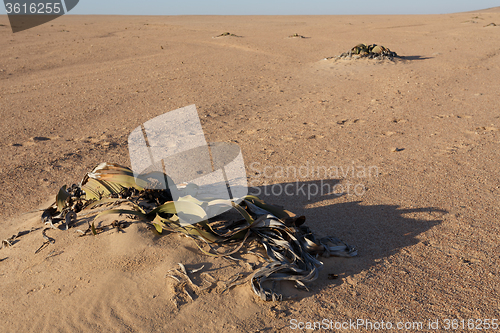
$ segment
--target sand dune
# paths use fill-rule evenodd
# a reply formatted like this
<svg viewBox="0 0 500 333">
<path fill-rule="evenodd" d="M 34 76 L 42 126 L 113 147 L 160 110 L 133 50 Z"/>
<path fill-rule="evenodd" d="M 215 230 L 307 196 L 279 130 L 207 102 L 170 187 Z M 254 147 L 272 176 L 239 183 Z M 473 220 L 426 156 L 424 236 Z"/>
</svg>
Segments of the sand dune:
<svg viewBox="0 0 500 333">
<path fill-rule="evenodd" d="M 468 12 L 471 13 L 475 12 L 482 13 L 499 13 L 500 11 L 500 7 L 491 7 L 493 8 L 489 8 L 475 11 Z"/>
<path fill-rule="evenodd" d="M 500 174 L 499 50 L 500 15 L 497 8 L 467 13 L 421 16 L 259 16 L 237 17 L 197 16 L 66 16 L 27 31 L 12 34 L 6 16 L 0 17 L 0 110 L 2 119 L 0 137 L 0 185 L 1 240 L 26 230 L 11 247 L 0 249 L 0 324 L 3 332 L 195 332 L 292 332 L 293 323 L 366 319 L 375 322 L 421 322 L 438 321 L 441 332 L 448 320 L 497 319 L 500 285 L 498 234 Z M 217 288 L 190 298 L 175 293 L 173 280 L 165 275 L 180 262 L 192 269 L 202 266 L 222 283 L 238 271 L 249 272 L 254 257 L 243 254 L 241 263 L 203 256 L 189 239 L 173 234 L 156 236 L 142 224 L 133 224 L 120 233 L 112 229 L 95 236 L 78 237 L 76 231 L 50 230 L 48 235 L 56 241 L 35 254 L 43 242 L 39 209 L 50 204 L 61 185 L 76 183 L 97 164 L 104 161 L 130 165 L 126 140 L 130 131 L 154 116 L 191 104 L 197 105 L 207 142 L 236 142 L 242 149 L 251 191 L 264 199 L 308 218 L 306 223 L 317 233 L 337 236 L 358 248 L 358 258 L 327 258 L 319 279 L 309 285 L 311 293 L 299 293 L 286 284 L 281 288 L 286 294 L 298 293 L 298 299 L 279 303 L 263 302 L 252 293 L 248 285 L 238 286 L 224 293 Z M 403 57 L 397 61 L 323 59 L 341 54 L 360 43 L 384 45 Z M 295 190 L 302 184 L 308 190 L 341 184 L 345 195 L 303 193 Z M 273 183 L 296 191 L 291 195 L 273 195 Z M 302 174 L 280 173 L 283 167 L 302 168 Z M 225 31 L 238 35 L 214 38 Z M 198 284 L 203 282 L 198 272 L 192 276 Z M 286 38 L 296 33 L 311 38 Z M 371 167 L 376 173 L 361 173 Z M 372 331 L 363 326 L 358 331 Z"/>
</svg>

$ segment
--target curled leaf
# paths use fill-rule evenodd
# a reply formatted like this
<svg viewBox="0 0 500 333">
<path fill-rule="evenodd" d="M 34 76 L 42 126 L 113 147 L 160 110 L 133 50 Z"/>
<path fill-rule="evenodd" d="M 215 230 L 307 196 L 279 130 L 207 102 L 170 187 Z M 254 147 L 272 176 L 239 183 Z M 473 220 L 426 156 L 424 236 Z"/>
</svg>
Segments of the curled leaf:
<svg viewBox="0 0 500 333">
<path fill-rule="evenodd" d="M 65 185 L 61 187 L 56 197 L 56 201 L 58 210 L 60 212 L 62 212 L 66 205 L 66 201 L 70 198 L 70 194 L 68 193 L 66 189 L 66 185 Z"/>
</svg>

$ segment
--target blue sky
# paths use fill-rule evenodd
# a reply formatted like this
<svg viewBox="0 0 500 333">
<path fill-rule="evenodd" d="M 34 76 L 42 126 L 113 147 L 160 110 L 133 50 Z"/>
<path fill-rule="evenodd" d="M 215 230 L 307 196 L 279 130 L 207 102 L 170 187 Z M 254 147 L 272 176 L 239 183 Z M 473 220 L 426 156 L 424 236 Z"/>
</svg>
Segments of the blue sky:
<svg viewBox="0 0 500 333">
<path fill-rule="evenodd" d="M 77 6 L 72 10 L 70 14 L 105 14 L 128 15 L 313 15 L 317 14 L 332 15 L 379 14 L 437 14 L 476 10 L 499 6 L 500 2 L 496 0 L 419 0 L 415 1 L 393 0 L 270 0 L 237 1 L 233 0 L 193 0 L 175 1 L 153 0 L 133 1 L 103 0 L 80 0 Z M 0 14 L 5 14 L 5 7 L 1 6 Z"/>
</svg>

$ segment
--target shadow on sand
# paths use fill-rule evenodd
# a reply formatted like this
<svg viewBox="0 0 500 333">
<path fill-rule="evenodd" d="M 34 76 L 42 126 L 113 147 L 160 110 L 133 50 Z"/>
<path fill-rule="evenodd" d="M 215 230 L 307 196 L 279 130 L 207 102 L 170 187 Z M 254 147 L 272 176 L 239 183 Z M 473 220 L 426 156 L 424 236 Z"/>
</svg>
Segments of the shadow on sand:
<svg viewBox="0 0 500 333">
<path fill-rule="evenodd" d="M 314 284 L 312 292 L 319 292 L 327 286 L 342 284 L 342 279 L 329 280 L 328 276 L 337 275 L 344 278 L 365 271 L 378 264 L 381 260 L 399 252 L 403 249 L 421 242 L 417 237 L 442 222 L 442 220 L 432 219 L 433 215 L 442 216 L 448 212 L 434 207 L 427 207 L 404 209 L 396 205 L 364 205 L 361 196 L 356 196 L 352 193 L 344 193 L 343 196 L 352 196 L 360 200 L 335 203 L 335 199 L 340 201 L 340 195 L 336 194 L 324 195 L 307 195 L 307 188 L 321 188 L 326 182 L 332 186 L 339 184 L 338 180 L 331 179 L 326 181 L 314 181 L 295 183 L 286 183 L 250 188 L 248 194 L 259 194 L 259 197 L 268 203 L 278 205 L 298 215 L 303 215 L 307 218 L 305 224 L 318 236 L 334 236 L 340 238 L 348 244 L 355 246 L 358 251 L 358 256 L 351 258 L 319 258 L 324 264 L 323 271 L 319 279 Z M 292 189 L 304 185 L 305 192 L 295 191 L 293 196 L 283 194 L 274 196 L 272 186 L 275 194 L 279 193 L 278 187 L 284 188 L 288 186 L 288 193 L 292 193 Z M 427 213 L 431 218 L 425 220 L 407 217 L 417 213 Z M 322 205 L 325 200 L 334 202 Z"/>
<path fill-rule="evenodd" d="M 418 60 L 425 60 L 435 58 L 433 57 L 425 57 L 416 55 L 414 56 L 400 56 L 401 59 L 406 60 L 411 60 L 409 61 Z"/>
</svg>

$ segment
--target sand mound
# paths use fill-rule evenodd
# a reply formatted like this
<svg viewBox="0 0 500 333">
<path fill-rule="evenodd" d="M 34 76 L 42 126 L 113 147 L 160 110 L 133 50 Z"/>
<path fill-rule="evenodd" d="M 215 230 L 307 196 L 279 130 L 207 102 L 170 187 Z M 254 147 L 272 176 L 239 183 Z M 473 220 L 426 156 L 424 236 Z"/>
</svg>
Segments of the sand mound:
<svg viewBox="0 0 500 333">
<path fill-rule="evenodd" d="M 67 230 L 51 230 L 46 233 L 56 241 L 35 254 L 35 252 L 44 241 L 41 234 L 39 214 L 30 214 L 15 226 L 14 230 L 34 230 L 23 236 L 10 248 L 1 250 L 2 278 L 2 299 L 12 301 L 3 305 L 3 327 L 9 327 L 9 331 L 87 331 L 92 330 L 113 331 L 119 326 L 121 331 L 149 332 L 156 329 L 167 329 L 171 326 L 156 325 L 157 318 L 174 326 L 197 327 L 183 314 L 195 305 L 197 316 L 208 325 L 229 325 L 233 322 L 242 322 L 261 310 L 258 302 L 249 288 L 239 288 L 225 291 L 225 281 L 237 274 L 253 272 L 249 263 L 258 262 L 258 258 L 249 255 L 242 263 L 201 255 L 190 239 L 174 234 L 163 236 L 156 236 L 142 224 L 125 219 L 130 225 L 119 232 L 115 229 L 105 231 L 94 237 L 81 237 L 75 231 L 79 226 Z M 191 294 L 192 300 L 181 290 L 177 290 L 177 281 L 166 277 L 168 271 L 179 267 L 178 262 L 184 263 L 189 270 L 204 266 L 204 272 L 208 272 L 218 281 L 209 289 Z M 211 304 L 222 303 L 234 310 L 223 318 L 212 315 Z M 204 281 L 199 273 L 189 274 L 194 283 L 201 285 Z M 21 311 L 30 321 L 19 321 L 14 318 Z M 100 222 L 97 226 L 112 223 L 110 218 Z"/>
<path fill-rule="evenodd" d="M 465 12 L 463 13 L 500 13 L 500 7 L 493 7 L 489 8 L 480 10 Z"/>
</svg>

